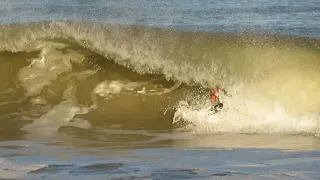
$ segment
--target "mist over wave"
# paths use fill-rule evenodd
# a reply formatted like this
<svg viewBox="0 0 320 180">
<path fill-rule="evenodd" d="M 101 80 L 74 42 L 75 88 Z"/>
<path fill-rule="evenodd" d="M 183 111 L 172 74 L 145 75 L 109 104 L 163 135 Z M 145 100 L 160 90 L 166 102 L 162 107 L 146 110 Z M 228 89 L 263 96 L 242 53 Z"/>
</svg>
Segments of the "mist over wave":
<svg viewBox="0 0 320 180">
<path fill-rule="evenodd" d="M 91 128 L 92 124 L 101 125 L 102 121 L 112 124 L 122 124 L 131 128 L 166 128 L 181 122 L 191 123 L 183 127 L 196 132 L 229 133 L 265 133 L 306 134 L 319 135 L 320 127 L 319 113 L 320 107 L 320 39 L 262 34 L 197 32 L 163 29 L 140 26 L 133 26 L 67 21 L 51 21 L 25 24 L 1 24 L 0 29 L 1 72 L 9 76 L 4 76 L 0 88 L 3 108 L 12 102 L 27 98 L 29 103 L 40 109 L 33 117 L 23 117 L 33 122 L 25 124 L 22 129 L 31 132 L 41 131 L 41 133 L 56 132 L 62 126 L 73 126 L 83 128 Z M 210 112 L 209 88 L 219 86 L 226 89 L 228 96 L 221 96 L 225 108 L 218 115 Z M 176 109 L 166 114 L 172 106 Z"/>
</svg>

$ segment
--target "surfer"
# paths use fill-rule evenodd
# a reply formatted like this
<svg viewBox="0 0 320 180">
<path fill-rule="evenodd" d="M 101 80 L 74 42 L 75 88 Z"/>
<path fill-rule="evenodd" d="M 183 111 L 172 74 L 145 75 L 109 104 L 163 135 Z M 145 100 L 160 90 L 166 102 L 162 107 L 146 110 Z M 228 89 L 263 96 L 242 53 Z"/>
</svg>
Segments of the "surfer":
<svg viewBox="0 0 320 180">
<path fill-rule="evenodd" d="M 211 91 L 211 97 L 212 103 L 211 112 L 212 110 L 215 114 L 216 113 L 222 109 L 223 107 L 223 103 L 221 103 L 219 97 L 218 97 L 220 92 L 222 91 L 222 92 L 226 94 L 226 91 L 223 89 L 221 89 L 218 87 L 214 88 Z"/>
</svg>

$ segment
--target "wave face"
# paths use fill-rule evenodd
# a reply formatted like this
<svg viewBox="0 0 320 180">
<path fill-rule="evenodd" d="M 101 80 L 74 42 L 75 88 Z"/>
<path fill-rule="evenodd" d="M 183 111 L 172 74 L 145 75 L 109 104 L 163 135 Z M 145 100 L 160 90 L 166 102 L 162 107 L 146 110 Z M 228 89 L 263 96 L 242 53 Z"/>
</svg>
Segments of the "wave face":
<svg viewBox="0 0 320 180">
<path fill-rule="evenodd" d="M 30 132 L 53 133 L 63 126 L 73 126 L 81 128 L 90 128 L 94 126 L 109 126 L 120 125 L 124 128 L 135 129 L 166 129 L 174 127 L 183 128 L 196 132 L 229 133 L 249 133 L 320 134 L 320 39 L 264 34 L 200 32 L 174 30 L 146 27 L 70 21 L 48 21 L 25 24 L 4 24 L 0 25 L 1 95 L 1 108 L 6 114 L 2 119 L 13 117 L 23 120 L 22 130 Z M 221 100 L 225 105 L 221 113 L 213 115 L 210 111 L 209 88 L 219 86 L 226 89 L 228 96 L 222 96 Z M 16 112 L 18 106 L 22 111 Z"/>
</svg>

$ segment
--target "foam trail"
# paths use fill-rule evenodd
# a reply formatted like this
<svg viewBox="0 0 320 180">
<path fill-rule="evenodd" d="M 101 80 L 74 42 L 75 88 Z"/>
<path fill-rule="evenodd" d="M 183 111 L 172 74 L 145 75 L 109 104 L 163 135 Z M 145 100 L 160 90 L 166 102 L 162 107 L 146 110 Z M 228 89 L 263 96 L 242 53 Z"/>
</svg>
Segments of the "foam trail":
<svg viewBox="0 0 320 180">
<path fill-rule="evenodd" d="M 137 88 L 145 84 L 147 84 L 147 82 L 140 82 L 142 83 L 123 81 L 115 80 L 113 81 L 105 80 L 96 85 L 91 94 L 91 97 L 93 101 L 95 101 L 99 98 L 97 97 L 109 98 L 113 95 L 119 94 L 122 91 L 132 91 Z"/>
<path fill-rule="evenodd" d="M 152 82 L 143 81 L 137 82 L 132 82 L 128 80 L 105 80 L 96 85 L 91 94 L 91 97 L 92 101 L 96 101 L 99 98 L 103 98 L 107 99 L 122 92 L 125 93 L 133 94 L 154 95 L 163 95 L 167 93 L 171 92 L 176 89 L 182 84 L 178 82 L 169 88 L 166 88 L 159 85 L 152 85 Z"/>
<path fill-rule="evenodd" d="M 88 121 L 77 118 L 73 118 L 78 114 L 85 114 L 89 112 L 90 108 L 85 106 L 78 106 L 75 97 L 76 90 L 76 86 L 74 81 L 70 81 L 64 92 L 63 98 L 66 99 L 54 107 L 31 124 L 27 125 L 21 129 L 30 133 L 35 134 L 40 134 L 45 136 L 50 135 L 57 132 L 61 126 L 72 126 L 87 129 L 91 127 L 91 125 Z"/>
<path fill-rule="evenodd" d="M 38 58 L 32 60 L 30 65 L 23 68 L 18 72 L 18 77 L 21 82 L 21 84 L 24 88 L 26 90 L 27 94 L 31 96 L 39 94 L 44 87 L 50 85 L 51 81 L 55 80 L 58 76 L 64 72 L 72 70 L 72 66 L 71 62 L 75 62 L 80 63 L 83 61 L 84 57 L 80 54 L 74 55 L 71 50 L 67 50 L 70 52 L 65 54 L 62 50 L 66 48 L 68 45 L 60 43 L 41 41 L 36 44 L 31 49 L 35 51 L 40 50 L 41 52 Z"/>
</svg>

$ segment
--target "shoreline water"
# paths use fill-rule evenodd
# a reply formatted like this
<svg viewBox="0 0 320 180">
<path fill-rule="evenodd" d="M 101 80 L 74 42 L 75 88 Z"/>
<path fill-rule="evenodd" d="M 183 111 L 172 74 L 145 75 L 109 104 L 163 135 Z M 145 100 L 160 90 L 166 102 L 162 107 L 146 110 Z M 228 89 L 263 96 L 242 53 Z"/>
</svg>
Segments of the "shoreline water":
<svg viewBox="0 0 320 180">
<path fill-rule="evenodd" d="M 317 179 L 320 175 L 317 171 L 320 165 L 320 151 L 316 150 L 303 150 L 295 151 L 283 149 L 263 148 L 197 148 L 176 147 L 168 148 L 163 147 L 123 149 L 95 148 L 73 148 L 75 147 L 45 145 L 23 141 L 17 142 L 8 143 L 2 142 L 0 177 L 7 179 L 54 179 L 58 178 L 67 179 L 71 178 L 76 179 L 83 179 L 87 178 L 94 179 L 179 179 L 236 179 L 240 178 L 259 179 Z"/>
</svg>

